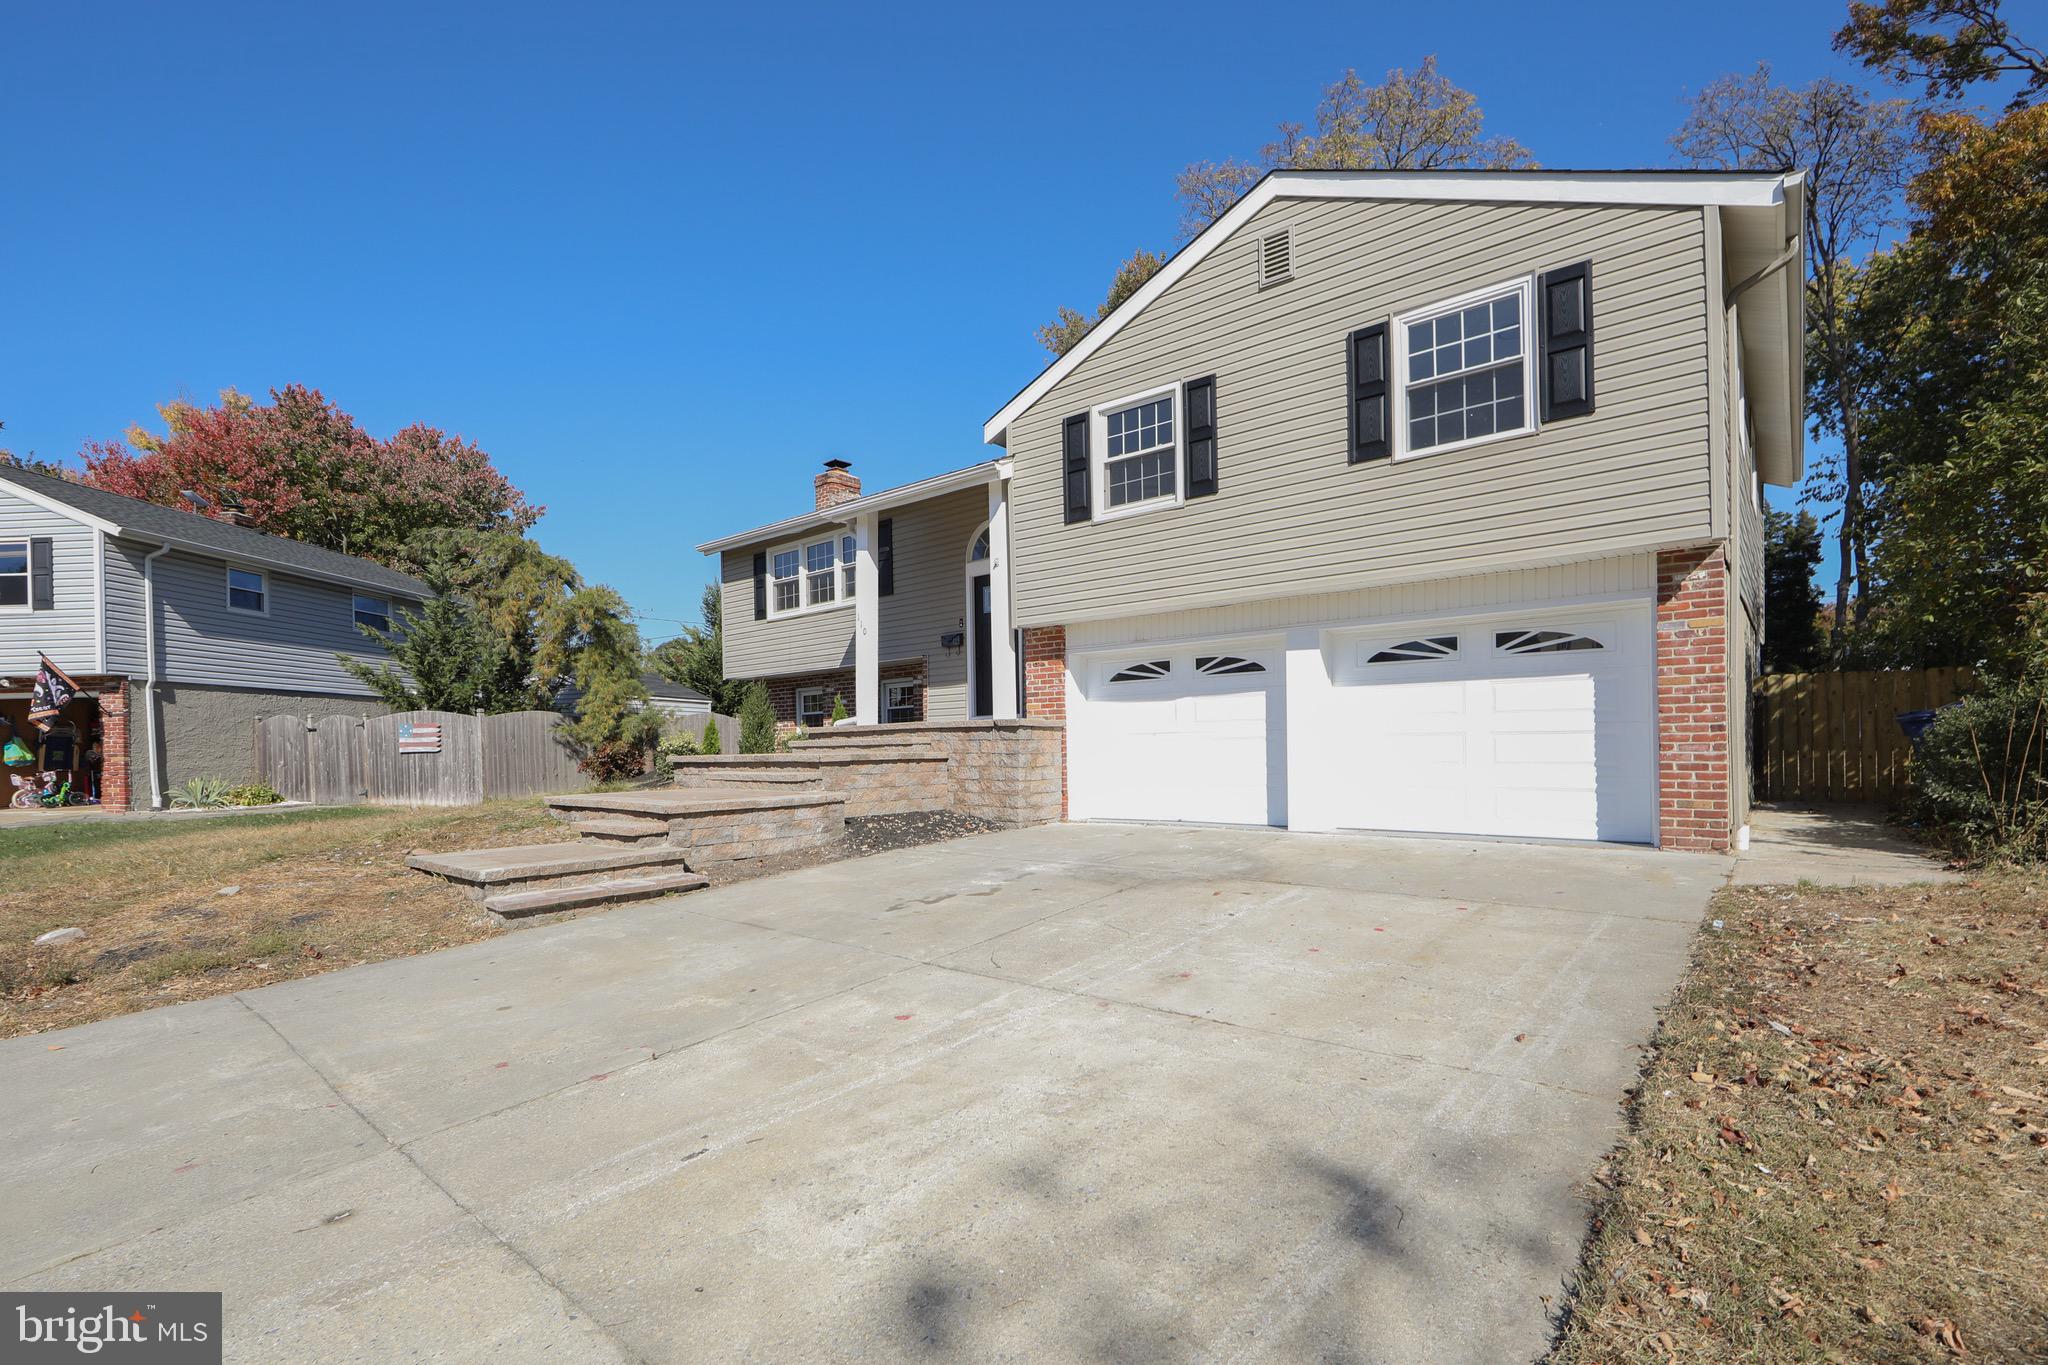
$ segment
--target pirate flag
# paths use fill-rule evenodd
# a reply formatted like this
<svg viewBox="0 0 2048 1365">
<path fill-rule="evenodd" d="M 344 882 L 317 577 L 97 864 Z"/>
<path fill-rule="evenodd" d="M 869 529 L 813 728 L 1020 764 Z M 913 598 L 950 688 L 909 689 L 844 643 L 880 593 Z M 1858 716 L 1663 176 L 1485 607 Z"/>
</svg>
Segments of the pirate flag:
<svg viewBox="0 0 2048 1365">
<path fill-rule="evenodd" d="M 77 692 L 77 683 L 45 655 L 39 655 L 40 667 L 34 684 L 28 718 L 37 729 L 47 731 L 51 723 L 71 701 Z"/>
</svg>

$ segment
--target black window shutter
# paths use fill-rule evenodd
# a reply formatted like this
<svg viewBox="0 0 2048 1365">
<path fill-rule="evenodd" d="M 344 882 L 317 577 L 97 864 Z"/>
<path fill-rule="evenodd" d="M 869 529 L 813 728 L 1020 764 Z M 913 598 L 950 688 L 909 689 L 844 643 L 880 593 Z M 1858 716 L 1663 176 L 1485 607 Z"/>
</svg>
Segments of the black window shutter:
<svg viewBox="0 0 2048 1365">
<path fill-rule="evenodd" d="M 1091 520 L 1089 429 L 1090 419 L 1087 413 L 1067 417 L 1063 424 L 1063 443 L 1065 486 L 1065 520 L 1068 525 Z"/>
<path fill-rule="evenodd" d="M 53 610 L 54 604 L 53 541 L 47 537 L 35 537 L 30 541 L 31 609 L 35 611 Z"/>
<path fill-rule="evenodd" d="M 752 561 L 753 596 L 754 620 L 766 620 L 768 609 L 767 555 L 763 552 L 755 552 Z"/>
<path fill-rule="evenodd" d="M 1215 417 L 1215 376 L 1188 381 L 1185 386 L 1187 436 L 1186 455 L 1186 498 L 1213 495 L 1217 489 Z"/>
<path fill-rule="evenodd" d="M 1587 415 L 1594 411 L 1593 372 L 1593 324 L 1590 300 L 1590 261 L 1546 272 L 1542 278 L 1542 359 L 1541 416 L 1547 422 Z"/>
<path fill-rule="evenodd" d="M 880 518 L 877 523 L 875 553 L 878 596 L 888 596 L 894 593 L 893 518 Z"/>
<path fill-rule="evenodd" d="M 1349 463 L 1358 463 L 1391 456 L 1388 403 L 1387 324 L 1379 323 L 1353 332 L 1348 339 Z"/>
</svg>

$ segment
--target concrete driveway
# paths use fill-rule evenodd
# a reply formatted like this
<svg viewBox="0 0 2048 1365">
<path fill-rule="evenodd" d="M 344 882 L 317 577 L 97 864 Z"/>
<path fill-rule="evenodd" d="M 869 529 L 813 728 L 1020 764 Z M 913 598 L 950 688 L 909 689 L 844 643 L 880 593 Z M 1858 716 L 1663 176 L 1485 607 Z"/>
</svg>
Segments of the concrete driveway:
<svg viewBox="0 0 2048 1365">
<path fill-rule="evenodd" d="M 439 952 L 0 1044 L 0 1282 L 11 1288 L 225 1290 L 230 1360 L 1105 1360 L 1523 1361 L 1538 1355 L 1585 1226 L 1580 1187 L 1618 1131 L 1620 1099 L 1727 859 L 1612 849 L 1104 825 L 1019 830 L 787 874 Z"/>
</svg>

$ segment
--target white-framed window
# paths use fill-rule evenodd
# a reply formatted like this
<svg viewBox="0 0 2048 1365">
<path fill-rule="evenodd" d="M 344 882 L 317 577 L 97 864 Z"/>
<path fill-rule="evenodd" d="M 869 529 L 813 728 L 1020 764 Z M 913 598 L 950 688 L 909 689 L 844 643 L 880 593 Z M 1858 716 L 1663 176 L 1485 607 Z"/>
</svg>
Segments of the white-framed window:
<svg viewBox="0 0 2048 1365">
<path fill-rule="evenodd" d="M 391 630 L 391 611 L 388 599 L 362 594 L 354 594 L 352 598 L 352 611 L 355 624 L 373 629 L 388 635 Z"/>
<path fill-rule="evenodd" d="M 267 614 L 268 603 L 267 590 L 267 576 L 262 572 L 229 566 L 226 571 L 226 605 L 232 610 L 257 614 Z"/>
<path fill-rule="evenodd" d="M 798 723 L 807 729 L 823 728 L 828 722 L 831 711 L 831 692 L 823 687 L 806 687 L 797 689 L 795 693 L 795 706 Z"/>
<path fill-rule="evenodd" d="M 837 549 L 835 540 L 830 538 L 807 544 L 804 549 L 806 576 L 806 605 L 812 607 L 828 605 L 837 600 L 835 567 Z"/>
<path fill-rule="evenodd" d="M 1090 449 L 1094 451 L 1095 519 L 1100 520 L 1154 508 L 1181 505 L 1180 475 L 1183 434 L 1180 420 L 1180 386 L 1176 384 L 1100 406 L 1094 410 Z"/>
<path fill-rule="evenodd" d="M 31 604 L 30 541 L 24 538 L 0 540 L 0 610 L 28 610 Z"/>
<path fill-rule="evenodd" d="M 1532 431 L 1536 428 L 1533 371 L 1533 279 L 1524 278 L 1421 309 L 1393 319 L 1392 338 L 1396 377 L 1393 420 L 1396 457 L 1434 453 Z"/>
<path fill-rule="evenodd" d="M 770 617 L 852 605 L 854 593 L 855 537 L 835 533 L 772 548 L 768 553 L 768 604 Z"/>
<path fill-rule="evenodd" d="M 914 681 L 889 681 L 885 685 L 884 712 L 883 717 L 884 723 L 903 723 L 914 722 L 919 719 L 918 694 L 919 684 Z"/>
</svg>

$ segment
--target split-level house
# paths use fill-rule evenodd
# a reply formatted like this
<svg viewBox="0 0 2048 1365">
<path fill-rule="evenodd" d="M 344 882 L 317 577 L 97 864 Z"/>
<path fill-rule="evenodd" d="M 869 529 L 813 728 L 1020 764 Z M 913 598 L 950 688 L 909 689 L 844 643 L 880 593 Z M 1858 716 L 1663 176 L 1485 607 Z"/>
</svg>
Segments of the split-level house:
<svg viewBox="0 0 2048 1365">
<path fill-rule="evenodd" d="M 377 663 L 386 654 L 358 625 L 389 631 L 398 611 L 416 611 L 429 592 L 424 584 L 379 564 L 254 530 L 227 509 L 195 501 L 205 511 L 170 508 L 11 466 L 0 466 L 0 727 L 34 746 L 37 732 L 27 723 L 28 698 L 40 659 L 46 657 L 80 685 L 62 720 L 78 738 L 75 784 L 112 809 L 161 804 L 168 792 L 194 777 L 253 780 L 255 721 L 269 715 L 345 710 L 377 715 L 387 709 L 337 661 L 340 654 Z"/>
<path fill-rule="evenodd" d="M 1618 841 L 1716 849 L 1741 839 L 1749 811 L 1745 700 L 1761 644 L 1763 488 L 1800 479 L 1803 423 L 1802 176 L 1788 172 L 1274 172 L 989 419 L 982 434 L 997 458 L 906 487 L 865 494 L 840 461 L 817 477 L 813 506 L 784 521 L 719 540 L 728 673 L 769 680 L 783 720 L 816 725 L 838 694 L 862 725 L 1031 716 L 1065 722 L 1064 792 L 1069 817 Z"/>
</svg>

